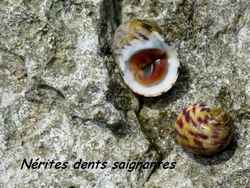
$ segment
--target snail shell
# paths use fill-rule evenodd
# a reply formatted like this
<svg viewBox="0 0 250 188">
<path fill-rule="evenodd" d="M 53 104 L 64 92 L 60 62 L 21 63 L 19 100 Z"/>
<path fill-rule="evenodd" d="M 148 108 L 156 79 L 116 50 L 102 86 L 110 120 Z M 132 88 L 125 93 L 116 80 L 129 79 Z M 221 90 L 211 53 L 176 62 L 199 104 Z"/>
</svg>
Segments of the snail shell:
<svg viewBox="0 0 250 188">
<path fill-rule="evenodd" d="M 205 155 L 209 156 L 221 151 L 229 144 L 232 138 L 233 131 L 230 119 L 228 115 L 220 108 L 210 108 L 204 104 L 194 104 L 184 109 L 178 116 L 175 124 L 175 128 L 177 136 L 176 135 L 177 142 L 181 145 L 186 149 L 191 151 L 196 154 Z"/>
<path fill-rule="evenodd" d="M 170 89 L 177 80 L 179 63 L 175 49 L 167 44 L 162 36 L 160 27 L 156 23 L 144 20 L 135 19 L 119 26 L 115 33 L 112 47 L 113 55 L 121 70 L 124 81 L 135 93 L 148 97 L 158 96 Z"/>
</svg>

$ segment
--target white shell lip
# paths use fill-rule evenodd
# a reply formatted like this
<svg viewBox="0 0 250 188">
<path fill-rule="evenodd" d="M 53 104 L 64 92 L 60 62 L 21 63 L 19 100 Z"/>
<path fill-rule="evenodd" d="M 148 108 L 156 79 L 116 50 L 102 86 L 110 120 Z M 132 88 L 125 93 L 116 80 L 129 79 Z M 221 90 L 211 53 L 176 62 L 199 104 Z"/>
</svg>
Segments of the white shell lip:
<svg viewBox="0 0 250 188">
<path fill-rule="evenodd" d="M 129 46 L 127 46 L 120 51 L 121 56 L 118 56 L 117 60 L 123 75 L 122 75 L 125 82 L 133 92 L 146 97 L 154 97 L 159 96 L 164 93 L 171 89 L 178 77 L 179 60 L 178 59 L 176 50 L 172 47 L 166 44 L 163 38 L 157 32 L 154 32 L 149 36 L 149 40 L 133 40 Z M 163 80 L 158 83 L 154 85 L 148 86 L 143 85 L 136 80 L 135 80 L 134 76 L 129 69 L 128 63 L 131 57 L 137 52 L 146 49 L 160 49 L 166 51 L 168 58 L 168 70 L 166 75 Z"/>
</svg>

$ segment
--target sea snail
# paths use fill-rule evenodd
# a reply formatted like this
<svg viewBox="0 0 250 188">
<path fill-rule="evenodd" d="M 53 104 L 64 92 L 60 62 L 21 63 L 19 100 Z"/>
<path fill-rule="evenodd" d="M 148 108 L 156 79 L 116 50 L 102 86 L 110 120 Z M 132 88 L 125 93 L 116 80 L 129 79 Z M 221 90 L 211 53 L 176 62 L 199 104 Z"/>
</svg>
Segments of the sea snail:
<svg viewBox="0 0 250 188">
<path fill-rule="evenodd" d="M 221 151 L 230 143 L 232 139 L 233 131 L 230 117 L 220 108 L 210 108 L 204 104 L 194 104 L 184 109 L 178 116 L 175 124 L 176 136 L 177 143 L 181 145 L 186 149 L 196 154 L 210 156 Z"/>
<path fill-rule="evenodd" d="M 177 80 L 179 63 L 175 49 L 166 43 L 162 35 L 160 27 L 155 23 L 150 21 L 136 19 L 120 25 L 117 29 L 114 35 L 114 38 L 112 46 L 112 51 L 115 59 L 122 73 L 122 76 L 125 82 L 134 93 L 148 97 L 158 96 L 170 89 Z"/>
</svg>

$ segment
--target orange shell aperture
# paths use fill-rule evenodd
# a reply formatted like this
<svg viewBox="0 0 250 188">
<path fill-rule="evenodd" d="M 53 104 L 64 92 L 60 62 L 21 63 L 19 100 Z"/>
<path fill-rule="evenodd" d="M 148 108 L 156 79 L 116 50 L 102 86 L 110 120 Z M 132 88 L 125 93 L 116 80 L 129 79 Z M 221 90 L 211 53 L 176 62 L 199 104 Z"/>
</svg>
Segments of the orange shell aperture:
<svg viewBox="0 0 250 188">
<path fill-rule="evenodd" d="M 138 52 L 133 55 L 130 60 L 130 70 L 134 73 L 135 79 L 139 82 L 144 85 L 150 85 L 159 83 L 166 75 L 167 73 L 167 56 L 166 52 L 158 49 L 146 49 Z M 150 69 L 149 72 L 145 70 Z"/>
</svg>

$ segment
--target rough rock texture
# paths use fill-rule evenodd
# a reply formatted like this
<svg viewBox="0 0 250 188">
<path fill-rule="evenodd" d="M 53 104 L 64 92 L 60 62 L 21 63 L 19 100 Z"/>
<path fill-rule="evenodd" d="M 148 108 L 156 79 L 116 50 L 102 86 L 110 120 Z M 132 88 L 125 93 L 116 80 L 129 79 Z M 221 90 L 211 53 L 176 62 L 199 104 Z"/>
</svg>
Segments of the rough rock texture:
<svg viewBox="0 0 250 188">
<path fill-rule="evenodd" d="M 194 187 L 250 187 L 250 137 L 248 133 L 250 129 L 250 6 L 249 0 L 122 0 L 36 0 L 32 1 L 22 0 L 1 0 L 0 6 L 0 187 L 96 187 L 100 188 L 133 187 L 159 188 Z M 161 25 L 169 42 L 176 46 L 181 64 L 180 75 L 174 88 L 162 96 L 155 98 L 145 98 L 134 95 L 124 84 L 119 74 L 118 68 L 111 57 L 110 46 L 113 33 L 117 25 L 134 17 L 154 19 Z M 235 140 L 225 151 L 211 158 L 194 156 L 175 144 L 173 126 L 176 116 L 185 106 L 202 100 L 210 105 L 222 106 L 230 113 L 234 120 L 235 132 Z M 24 158 L 30 159 L 66 161 L 73 162 L 81 158 L 86 161 L 148 161 L 167 160 L 178 162 L 174 170 L 166 170 L 161 168 L 129 172 L 125 170 L 97 169 L 91 170 L 57 169 L 20 170 L 21 163 Z"/>
</svg>

